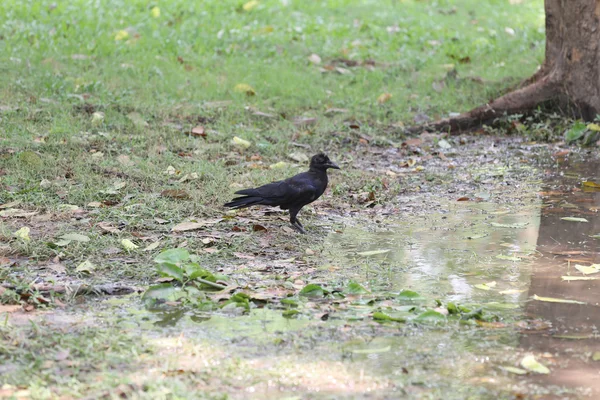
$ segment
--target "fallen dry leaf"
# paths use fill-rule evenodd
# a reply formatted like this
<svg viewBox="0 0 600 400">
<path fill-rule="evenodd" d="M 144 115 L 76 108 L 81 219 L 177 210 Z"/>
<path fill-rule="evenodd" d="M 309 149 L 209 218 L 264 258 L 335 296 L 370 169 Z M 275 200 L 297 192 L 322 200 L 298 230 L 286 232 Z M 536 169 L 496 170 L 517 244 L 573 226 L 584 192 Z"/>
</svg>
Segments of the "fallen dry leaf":
<svg viewBox="0 0 600 400">
<path fill-rule="evenodd" d="M 191 136 L 198 137 L 206 138 L 207 136 L 206 132 L 204 127 L 199 125 L 191 129 Z"/>
<path fill-rule="evenodd" d="M 241 259 L 247 259 L 252 260 L 256 258 L 255 256 L 249 254 L 237 252 L 234 252 L 233 255 Z"/>
<path fill-rule="evenodd" d="M 600 188 L 600 184 L 597 183 L 592 181 L 586 181 L 582 183 L 584 187 L 595 188 Z"/>
<path fill-rule="evenodd" d="M 343 113 L 347 113 L 348 111 L 347 109 L 337 108 L 328 108 L 325 112 L 324 114 L 327 115 L 339 114 Z"/>
<path fill-rule="evenodd" d="M 0 211 L 0 217 L 4 217 L 21 218 L 32 216 L 38 214 L 38 212 L 34 211 L 26 211 L 26 210 L 10 208 L 5 210 Z"/>
<path fill-rule="evenodd" d="M 28 227 L 23 227 L 19 229 L 14 233 L 14 236 L 27 242 L 31 241 L 31 239 L 29 235 L 30 231 L 30 228 Z"/>
<path fill-rule="evenodd" d="M 258 6 L 259 5 L 259 1 L 257 0 L 253 0 L 246 2 L 242 7 L 243 10 L 248 12 L 252 10 Z"/>
<path fill-rule="evenodd" d="M 305 154 L 301 152 L 295 152 L 288 155 L 289 158 L 297 162 L 303 163 L 308 161 L 309 159 L 309 157 Z"/>
<path fill-rule="evenodd" d="M 120 41 L 128 38 L 129 36 L 129 32 L 126 30 L 120 30 L 115 34 L 115 38 L 114 36 L 115 41 Z"/>
<path fill-rule="evenodd" d="M 312 53 L 308 58 L 309 61 L 314 64 L 320 64 L 321 62 L 322 61 L 320 56 L 316 54 Z"/>
<path fill-rule="evenodd" d="M 66 268 L 63 264 L 59 263 L 53 263 L 49 264 L 45 267 L 59 274 L 64 273 L 66 272 Z"/>
<path fill-rule="evenodd" d="M 276 115 L 256 110 L 252 112 L 253 115 L 265 118 L 270 119 L 276 118 Z"/>
<path fill-rule="evenodd" d="M 164 190 L 161 192 L 161 196 L 176 199 L 190 199 L 191 197 L 189 193 L 184 190 L 177 190 L 167 189 L 169 190 Z"/>
<path fill-rule="evenodd" d="M 121 165 L 126 166 L 133 166 L 134 164 L 134 162 L 130 159 L 131 158 L 127 155 L 122 154 L 117 157 L 117 160 Z"/>
<path fill-rule="evenodd" d="M 251 146 L 251 142 L 241 138 L 234 136 L 232 139 L 231 143 L 235 146 L 242 149 L 246 149 L 250 147 Z"/>
<path fill-rule="evenodd" d="M 280 162 L 273 164 L 272 164 L 268 167 L 271 169 L 278 169 L 287 167 L 288 164 L 286 162 L 280 161 Z"/>
<path fill-rule="evenodd" d="M 392 94 L 388 93 L 383 93 L 377 98 L 377 102 L 380 104 L 383 104 L 387 102 L 392 98 Z"/>
<path fill-rule="evenodd" d="M 303 117 L 298 117 L 293 120 L 294 125 L 295 125 L 299 127 L 315 125 L 317 122 L 317 118 Z"/>
<path fill-rule="evenodd" d="M 558 151 L 553 154 L 554 157 L 558 158 L 567 156 L 570 152 L 570 150 L 560 150 L 562 151 Z"/>
<path fill-rule="evenodd" d="M 139 248 L 139 246 L 133 243 L 131 240 L 127 239 L 123 239 L 122 241 L 121 239 L 121 244 L 125 250 L 132 251 L 138 248 Z"/>
<path fill-rule="evenodd" d="M 219 219 L 206 220 L 195 222 L 183 222 L 176 225 L 172 228 L 172 232 L 181 232 L 195 230 L 202 228 L 206 226 L 212 225 L 222 221 L 222 218 L 217 218 Z"/>
<path fill-rule="evenodd" d="M 254 96 L 256 93 L 254 89 L 249 85 L 244 83 L 239 83 L 241 84 L 237 84 L 234 88 L 234 91 L 238 93 L 244 93 L 248 96 Z"/>
<path fill-rule="evenodd" d="M 127 113 L 127 117 L 136 127 L 140 128 L 144 128 L 149 126 L 148 122 L 146 122 L 142 115 L 140 113 L 136 112 L 132 112 L 128 114 Z"/>
<path fill-rule="evenodd" d="M 14 201 L 6 203 L 0 205 L 0 209 L 3 209 L 12 208 L 16 206 L 21 203 L 21 200 L 18 200 Z"/>
<path fill-rule="evenodd" d="M 111 225 L 110 223 L 106 222 L 99 222 L 97 225 L 99 228 L 105 232 L 112 233 L 119 233 L 120 231 L 121 230 Z"/>
<path fill-rule="evenodd" d="M 159 241 L 157 241 L 149 245 L 145 248 L 144 247 L 143 251 L 151 251 L 155 249 L 159 246 L 161 242 Z"/>
<path fill-rule="evenodd" d="M 21 309 L 23 307 L 20 305 L 0 305 L 0 313 L 10 313 L 15 312 Z"/>
<path fill-rule="evenodd" d="M 410 138 L 412 139 L 408 139 L 402 143 L 402 146 L 417 146 L 417 147 L 423 144 L 423 139 L 419 138 Z"/>
</svg>

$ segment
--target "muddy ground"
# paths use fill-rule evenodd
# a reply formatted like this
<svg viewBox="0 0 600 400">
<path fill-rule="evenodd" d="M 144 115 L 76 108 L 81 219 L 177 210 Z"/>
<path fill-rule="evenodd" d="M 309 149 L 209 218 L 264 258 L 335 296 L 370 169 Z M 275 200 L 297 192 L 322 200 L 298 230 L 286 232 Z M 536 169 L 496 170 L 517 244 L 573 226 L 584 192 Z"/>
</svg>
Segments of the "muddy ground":
<svg viewBox="0 0 600 400">
<path fill-rule="evenodd" d="M 478 135 L 449 138 L 427 134 L 391 145 L 359 144 L 347 151 L 329 154 L 343 169 L 331 172 L 331 190 L 299 214 L 309 234 L 301 235 L 289 228 L 285 212 L 259 208 L 191 218 L 195 229 L 173 230 L 180 222 L 158 216 L 139 223 L 131 236 L 133 247 L 118 241 L 127 227 L 98 216 L 96 207 L 83 205 L 56 213 L 4 203 L 2 221 L 5 240 L 3 247 L 2 363 L 2 397 L 30 398 L 354 398 L 377 399 L 410 398 L 460 399 L 469 398 L 593 398 L 600 395 L 597 297 L 600 290 L 595 274 L 600 270 L 600 203 L 598 149 L 582 150 L 559 144 L 534 144 L 517 137 Z M 73 261 L 74 248 L 91 242 L 99 246 L 89 264 Z M 178 254 L 173 263 L 185 272 L 182 279 L 154 259 L 168 249 Z M 374 184 L 366 191 L 349 190 L 348 173 L 369 177 Z M 202 281 L 195 281 L 186 270 L 195 260 L 203 270 Z M 69 237 L 70 243 L 56 245 L 62 232 L 75 232 L 88 238 Z M 123 210 L 131 206 L 124 192 L 113 207 Z M 29 227 L 28 239 L 17 233 L 24 226 Z"/>
</svg>

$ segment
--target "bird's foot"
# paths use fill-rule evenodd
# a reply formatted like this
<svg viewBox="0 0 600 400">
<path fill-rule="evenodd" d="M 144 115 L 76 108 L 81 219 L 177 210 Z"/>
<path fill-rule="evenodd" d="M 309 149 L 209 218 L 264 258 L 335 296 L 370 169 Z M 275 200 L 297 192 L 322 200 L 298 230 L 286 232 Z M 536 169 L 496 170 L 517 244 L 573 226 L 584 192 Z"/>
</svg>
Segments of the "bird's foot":
<svg viewBox="0 0 600 400">
<path fill-rule="evenodd" d="M 307 233 L 301 224 L 297 221 L 296 222 L 291 224 L 293 228 L 297 230 L 300 233 L 305 234 Z"/>
</svg>

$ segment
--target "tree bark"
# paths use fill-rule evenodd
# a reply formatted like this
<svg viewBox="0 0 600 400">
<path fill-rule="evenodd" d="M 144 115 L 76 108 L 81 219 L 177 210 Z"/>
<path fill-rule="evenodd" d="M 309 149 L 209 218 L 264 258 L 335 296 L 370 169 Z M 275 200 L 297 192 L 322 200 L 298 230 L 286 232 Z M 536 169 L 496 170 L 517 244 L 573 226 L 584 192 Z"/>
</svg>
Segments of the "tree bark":
<svg viewBox="0 0 600 400">
<path fill-rule="evenodd" d="M 529 112 L 543 104 L 552 101 L 565 113 L 586 120 L 593 120 L 600 111 L 600 59 L 599 55 L 600 33 L 600 0 L 545 0 L 546 28 L 546 39 L 545 60 L 540 69 L 517 89 L 502 96 L 484 105 L 462 114 L 454 118 L 444 119 L 430 124 L 408 129 L 413 132 L 428 130 L 446 131 L 455 134 L 478 127 L 504 115 Z"/>
</svg>

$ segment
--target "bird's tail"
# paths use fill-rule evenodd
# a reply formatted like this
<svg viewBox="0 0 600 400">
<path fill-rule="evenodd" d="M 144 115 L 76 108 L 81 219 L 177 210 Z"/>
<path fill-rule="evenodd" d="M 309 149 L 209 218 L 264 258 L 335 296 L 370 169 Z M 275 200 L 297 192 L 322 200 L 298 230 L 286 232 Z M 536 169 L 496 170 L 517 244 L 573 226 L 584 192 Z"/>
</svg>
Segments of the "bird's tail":
<svg viewBox="0 0 600 400">
<path fill-rule="evenodd" d="M 230 202 L 224 204 L 225 207 L 234 208 L 234 209 L 245 208 L 254 205 L 259 204 L 263 201 L 263 197 L 251 196 L 245 196 L 241 197 L 235 198 Z"/>
</svg>

